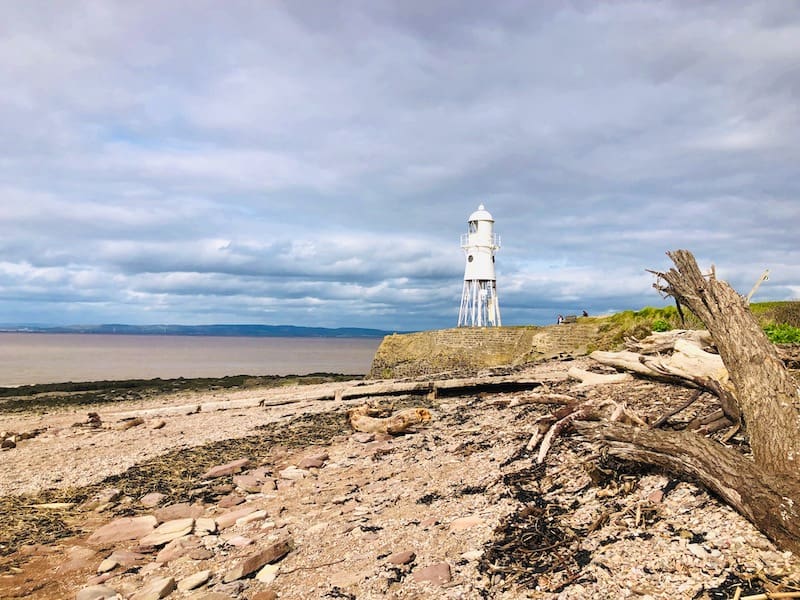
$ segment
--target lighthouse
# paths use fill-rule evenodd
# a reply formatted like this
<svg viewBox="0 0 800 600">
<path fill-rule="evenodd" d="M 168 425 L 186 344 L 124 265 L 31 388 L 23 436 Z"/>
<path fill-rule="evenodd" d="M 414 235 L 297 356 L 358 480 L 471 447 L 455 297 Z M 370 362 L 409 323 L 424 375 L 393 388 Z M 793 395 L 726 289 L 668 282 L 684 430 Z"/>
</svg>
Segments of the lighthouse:
<svg viewBox="0 0 800 600">
<path fill-rule="evenodd" d="M 501 326 L 500 313 L 496 287 L 495 264 L 495 253 L 500 247 L 500 239 L 494 232 L 494 220 L 482 203 L 468 218 L 468 233 L 461 235 L 461 246 L 465 253 L 466 262 L 463 289 L 459 313 L 458 326 L 474 327 Z"/>
</svg>

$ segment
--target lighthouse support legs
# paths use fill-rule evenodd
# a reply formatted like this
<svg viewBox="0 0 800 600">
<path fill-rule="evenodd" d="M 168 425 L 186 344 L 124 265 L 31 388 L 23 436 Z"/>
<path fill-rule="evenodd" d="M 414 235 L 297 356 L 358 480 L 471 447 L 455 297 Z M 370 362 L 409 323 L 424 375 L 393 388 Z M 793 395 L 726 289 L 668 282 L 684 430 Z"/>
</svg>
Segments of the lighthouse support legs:
<svg viewBox="0 0 800 600">
<path fill-rule="evenodd" d="M 499 304 L 496 291 L 496 282 L 491 280 L 465 280 L 463 288 L 459 313 L 458 326 L 463 327 L 501 326 Z"/>
</svg>

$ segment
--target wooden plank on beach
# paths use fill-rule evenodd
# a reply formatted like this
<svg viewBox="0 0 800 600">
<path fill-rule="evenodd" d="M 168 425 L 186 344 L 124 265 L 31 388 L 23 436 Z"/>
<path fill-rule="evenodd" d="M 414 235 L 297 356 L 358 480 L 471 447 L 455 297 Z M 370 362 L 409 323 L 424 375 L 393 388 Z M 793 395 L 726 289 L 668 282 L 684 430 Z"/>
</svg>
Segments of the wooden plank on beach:
<svg viewBox="0 0 800 600">
<path fill-rule="evenodd" d="M 309 402 L 326 401 L 348 402 L 360 399 L 407 395 L 451 396 L 488 391 L 511 391 L 536 388 L 542 385 L 541 379 L 521 374 L 517 375 L 488 376 L 433 380 L 384 380 L 376 382 L 361 382 L 336 389 L 330 385 L 312 386 L 295 386 L 274 391 L 266 390 L 252 397 L 168 406 L 109 414 L 105 420 L 129 418 L 135 416 L 147 417 L 184 415 L 199 412 L 212 412 L 237 409 L 267 408 L 305 401 Z"/>
</svg>

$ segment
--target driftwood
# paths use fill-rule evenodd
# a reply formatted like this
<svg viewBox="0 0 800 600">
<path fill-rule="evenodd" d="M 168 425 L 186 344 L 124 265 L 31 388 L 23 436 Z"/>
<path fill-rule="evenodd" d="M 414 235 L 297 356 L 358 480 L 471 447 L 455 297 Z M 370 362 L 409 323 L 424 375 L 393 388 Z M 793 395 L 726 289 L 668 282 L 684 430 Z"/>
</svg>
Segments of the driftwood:
<svg viewBox="0 0 800 600">
<path fill-rule="evenodd" d="M 752 460 L 731 448 L 692 432 L 669 432 L 620 424 L 576 421 L 572 424 L 578 432 L 593 439 L 606 442 L 610 453 L 628 460 L 656 465 L 672 472 L 701 482 L 749 520 L 780 547 L 800 553 L 800 477 L 798 473 L 800 458 L 800 390 L 748 308 L 745 300 L 726 283 L 717 279 L 713 267 L 709 275 L 702 275 L 691 252 L 680 250 L 668 253 L 676 267 L 666 272 L 657 272 L 656 288 L 693 312 L 707 326 L 727 370 L 734 393 L 729 398 L 740 412 L 753 454 Z"/>
<path fill-rule="evenodd" d="M 675 338 L 670 349 L 674 352 L 669 357 L 654 357 L 630 351 L 612 352 L 594 351 L 589 356 L 602 364 L 622 369 L 648 377 L 681 383 L 687 383 L 694 387 L 699 387 L 697 380 L 712 379 L 724 387 L 728 385 L 729 376 L 720 356 L 705 351 L 691 340 L 683 338 Z"/>
<path fill-rule="evenodd" d="M 766 535 L 781 547 L 797 552 L 800 548 L 800 532 L 797 521 L 796 508 L 792 498 L 798 499 L 796 483 L 764 472 L 756 464 L 739 453 L 716 442 L 692 432 L 668 432 L 605 422 L 576 422 L 572 424 L 576 431 L 589 439 L 605 441 L 611 455 L 627 460 L 659 466 L 670 472 L 697 480 L 719 496 L 734 509 L 756 525 Z"/>
<path fill-rule="evenodd" d="M 599 385 L 612 384 L 626 382 L 632 380 L 632 376 L 626 373 L 604 374 L 596 373 L 575 367 L 571 367 L 568 371 L 568 376 L 573 379 L 578 380 L 580 383 L 575 387 L 579 389 L 583 387 L 589 387 Z"/>
<path fill-rule="evenodd" d="M 688 341 L 699 348 L 704 349 L 713 346 L 713 340 L 709 332 L 705 330 L 671 330 L 664 332 L 653 332 L 647 337 L 641 340 L 632 337 L 626 338 L 625 343 L 626 349 L 641 354 L 655 354 L 669 352 L 673 351 L 678 340 Z"/>
<path fill-rule="evenodd" d="M 635 414 L 629 412 L 624 404 L 596 397 L 579 404 L 571 404 L 566 406 L 550 418 L 542 418 L 537 423 L 537 428 L 526 445 L 526 451 L 532 451 L 539 444 L 539 451 L 537 455 L 537 463 L 541 464 L 544 460 L 551 447 L 553 440 L 576 421 L 584 419 L 602 419 L 612 422 L 632 423 L 642 427 L 648 425 Z"/>
<path fill-rule="evenodd" d="M 672 349 L 672 354 L 664 357 L 628 351 L 614 352 L 593 351 L 590 357 L 602 364 L 625 370 L 645 377 L 702 389 L 715 395 L 719 398 L 725 418 L 732 423 L 738 424 L 740 416 L 734 388 L 730 381 L 729 375 L 721 357 L 717 354 L 708 352 L 703 349 L 709 340 L 707 332 L 699 331 L 694 335 L 686 331 L 681 331 L 671 336 L 651 336 L 638 343 L 645 352 L 665 352 Z"/>
<path fill-rule="evenodd" d="M 431 420 L 431 414 L 426 408 L 412 408 L 399 411 L 387 417 L 371 416 L 382 413 L 381 409 L 376 409 L 368 406 L 364 406 L 349 411 L 349 417 L 351 426 L 355 431 L 373 433 L 400 434 L 414 426 Z"/>
<path fill-rule="evenodd" d="M 569 395 L 557 393 L 530 393 L 523 396 L 519 396 L 511 399 L 505 406 L 509 408 L 529 404 L 572 404 L 577 402 L 576 398 Z"/>
</svg>

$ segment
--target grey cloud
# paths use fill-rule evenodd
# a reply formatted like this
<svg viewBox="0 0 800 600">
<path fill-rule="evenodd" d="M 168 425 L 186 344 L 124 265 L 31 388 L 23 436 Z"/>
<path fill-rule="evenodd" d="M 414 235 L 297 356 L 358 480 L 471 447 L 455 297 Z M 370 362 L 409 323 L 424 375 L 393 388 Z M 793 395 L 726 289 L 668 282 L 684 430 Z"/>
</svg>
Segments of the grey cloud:
<svg viewBox="0 0 800 600">
<path fill-rule="evenodd" d="M 692 2 L 554 3 L 293 2 L 263 5 L 234 1 L 223 7 L 215 2 L 74 3 L 61 12 L 35 1 L 8 5 L 0 30 L 0 136 L 14 142 L 0 147 L 0 304 L 6 315 L 32 315 L 17 299 L 41 300 L 41 315 L 198 321 L 220 318 L 266 322 L 281 315 L 304 324 L 357 324 L 410 329 L 453 324 L 464 261 L 457 244 L 468 214 L 482 201 L 494 213 L 504 244 L 496 261 L 505 323 L 550 319 L 549 313 L 563 305 L 591 307 L 592 312 L 658 303 L 643 269 L 667 267 L 664 250 L 686 246 L 738 286 L 747 288 L 764 267 L 774 271 L 762 297 L 795 297 L 800 286 L 795 230 L 800 223 L 798 165 L 800 13 L 797 3 Z"/>
</svg>

